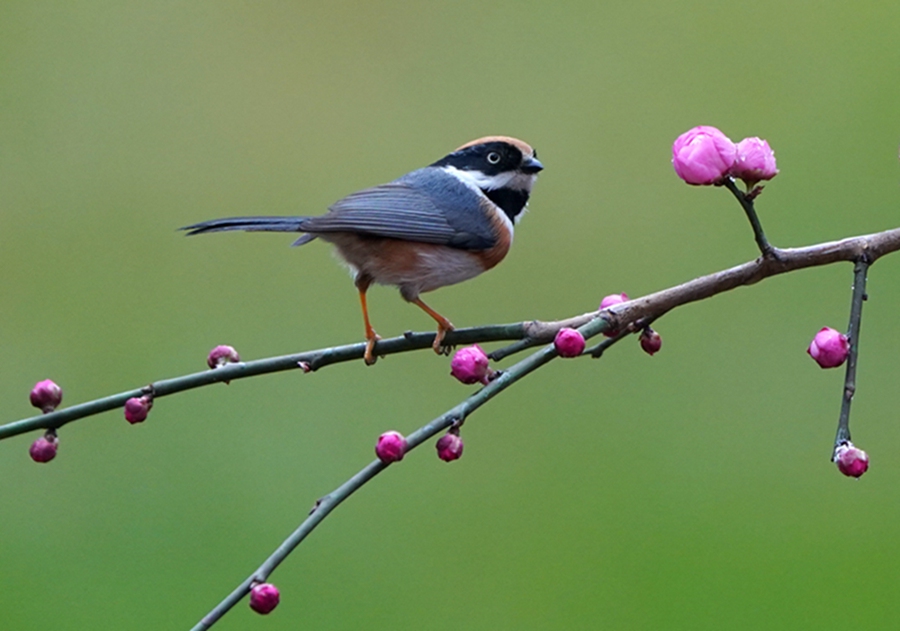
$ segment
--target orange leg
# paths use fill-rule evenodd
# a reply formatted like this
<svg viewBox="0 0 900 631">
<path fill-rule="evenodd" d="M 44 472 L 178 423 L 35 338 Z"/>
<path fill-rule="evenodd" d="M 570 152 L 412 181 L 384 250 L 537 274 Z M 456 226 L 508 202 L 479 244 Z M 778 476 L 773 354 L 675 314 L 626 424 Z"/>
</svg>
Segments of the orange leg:
<svg viewBox="0 0 900 631">
<path fill-rule="evenodd" d="M 364 357 L 365 365 L 373 365 L 377 359 L 374 353 L 375 343 L 381 339 L 376 333 L 372 327 L 369 318 L 367 305 L 366 292 L 372 281 L 368 276 L 359 276 L 356 281 L 356 285 L 358 289 L 363 314 L 365 329 L 365 333 L 367 342 Z"/>
<path fill-rule="evenodd" d="M 418 306 L 437 322 L 438 328 L 433 345 L 434 351 L 439 354 L 449 354 L 449 348 L 443 346 L 442 343 L 444 337 L 447 332 L 451 331 L 455 328 L 451 322 L 424 303 L 419 297 L 411 301 Z"/>
</svg>

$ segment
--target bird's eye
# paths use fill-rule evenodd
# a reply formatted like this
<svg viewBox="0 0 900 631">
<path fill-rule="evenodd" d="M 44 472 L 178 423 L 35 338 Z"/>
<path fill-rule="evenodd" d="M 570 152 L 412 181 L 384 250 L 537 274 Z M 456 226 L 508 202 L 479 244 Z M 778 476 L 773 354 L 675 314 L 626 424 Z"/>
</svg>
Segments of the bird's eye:
<svg viewBox="0 0 900 631">
<path fill-rule="evenodd" d="M 501 155 L 497 152 L 490 152 L 487 156 L 487 160 L 490 164 L 495 165 L 499 163 L 501 159 Z"/>
</svg>

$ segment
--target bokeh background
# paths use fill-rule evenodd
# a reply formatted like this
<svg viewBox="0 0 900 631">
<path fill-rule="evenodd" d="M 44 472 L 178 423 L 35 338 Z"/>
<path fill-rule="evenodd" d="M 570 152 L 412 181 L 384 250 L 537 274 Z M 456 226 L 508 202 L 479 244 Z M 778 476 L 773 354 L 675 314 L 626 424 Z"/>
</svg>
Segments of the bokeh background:
<svg viewBox="0 0 900 631">
<path fill-rule="evenodd" d="M 597 2 L 60 2 L 5 0 L 0 15 L 0 422 L 31 416 L 27 391 L 37 379 L 54 378 L 71 404 L 204 368 L 207 350 L 219 343 L 235 345 L 246 360 L 361 340 L 362 327 L 353 285 L 322 242 L 292 251 L 288 235 L 226 234 L 186 240 L 175 228 L 199 220 L 241 214 L 315 214 L 354 190 L 392 179 L 484 134 L 514 134 L 535 145 L 546 165 L 508 260 L 488 275 L 432 294 L 430 302 L 460 326 L 563 317 L 593 309 L 608 292 L 641 295 L 754 258 L 754 241 L 739 207 L 723 189 L 686 187 L 671 171 L 670 142 L 694 124 L 714 124 L 736 139 L 757 135 L 772 142 L 781 171 L 757 204 L 768 235 L 777 246 L 801 245 L 900 226 L 897 149 L 900 138 L 900 4 L 894 1 L 845 3 Z M 465 427 L 466 454 L 455 464 L 440 463 L 430 445 L 414 452 L 337 510 L 271 578 L 282 589 L 282 605 L 264 620 L 242 604 L 218 624 L 220 629 L 692 629 L 895 629 L 900 615 L 900 484 L 897 369 L 900 255 L 873 267 L 863 325 L 853 439 L 872 456 L 871 470 L 859 483 L 842 477 L 829 461 L 844 371 L 820 371 L 803 351 L 818 327 L 846 327 L 852 268 L 847 264 L 796 273 L 677 310 L 658 323 L 665 347 L 651 359 L 629 340 L 599 361 L 556 361 L 476 413 Z M 160 399 L 146 423 L 132 428 L 115 412 L 64 427 L 58 459 L 40 467 L 27 458 L 32 435 L 0 442 L 0 629 L 187 629 L 255 568 L 304 517 L 313 503 L 372 459 L 375 437 L 387 428 L 410 432 L 473 392 L 448 377 L 448 360 L 424 352 L 388 358 L 369 369 L 359 364 L 255 378 Z M 432 328 L 429 319 L 385 287 L 370 292 L 374 323 L 383 336 Z"/>
</svg>

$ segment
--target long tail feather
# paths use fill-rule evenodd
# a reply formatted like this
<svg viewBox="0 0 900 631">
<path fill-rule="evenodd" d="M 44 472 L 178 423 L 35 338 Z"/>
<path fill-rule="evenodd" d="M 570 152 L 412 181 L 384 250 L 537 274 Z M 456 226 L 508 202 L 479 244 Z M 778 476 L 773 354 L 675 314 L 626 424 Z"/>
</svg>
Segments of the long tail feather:
<svg viewBox="0 0 900 631">
<path fill-rule="evenodd" d="M 303 232 L 303 224 L 309 217 L 233 217 L 213 220 L 186 226 L 179 229 L 186 231 L 188 236 L 212 232 L 225 231 L 259 231 L 282 232 Z"/>
</svg>

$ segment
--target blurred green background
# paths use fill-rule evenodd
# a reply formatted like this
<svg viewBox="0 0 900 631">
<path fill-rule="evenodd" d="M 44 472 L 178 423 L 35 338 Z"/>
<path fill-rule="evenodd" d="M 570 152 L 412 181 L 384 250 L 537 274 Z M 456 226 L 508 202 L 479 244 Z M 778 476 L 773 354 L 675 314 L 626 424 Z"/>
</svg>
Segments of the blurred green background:
<svg viewBox="0 0 900 631">
<path fill-rule="evenodd" d="M 39 378 L 58 381 L 68 405 L 204 368 L 207 350 L 225 342 L 250 359 L 361 340 L 361 320 L 353 284 L 322 242 L 292 251 L 288 235 L 225 234 L 187 240 L 174 229 L 195 221 L 241 214 L 316 214 L 349 192 L 398 177 L 483 134 L 511 134 L 534 144 L 546 166 L 508 259 L 490 274 L 431 295 L 429 302 L 460 326 L 566 316 L 593 309 L 608 292 L 641 295 L 751 259 L 756 247 L 739 207 L 724 190 L 686 186 L 671 172 L 670 142 L 694 124 L 717 125 L 735 140 L 756 134 L 771 141 L 781 171 L 757 204 L 767 233 L 780 246 L 800 245 L 898 226 L 900 6 L 896 1 L 845 3 L 597 2 L 54 2 L 5 0 L 0 15 L 0 423 L 32 415 L 27 392 Z M 852 426 L 855 442 L 871 454 L 872 470 L 859 482 L 845 479 L 829 461 L 844 371 L 820 371 L 803 351 L 818 327 L 846 327 L 852 269 L 848 264 L 791 274 L 675 311 L 658 323 L 665 348 L 650 359 L 630 340 L 599 361 L 557 361 L 470 417 L 463 460 L 444 465 L 428 446 L 411 454 L 335 512 L 271 578 L 283 590 L 280 608 L 263 620 L 242 604 L 216 628 L 236 629 L 895 629 L 899 616 L 900 431 L 896 421 L 900 255 L 872 268 Z M 145 424 L 131 428 L 116 412 L 64 427 L 59 457 L 44 467 L 28 460 L 29 435 L 0 442 L 0 629 L 187 629 L 259 564 L 306 514 L 312 503 L 372 459 L 375 436 L 389 428 L 409 432 L 473 392 L 448 377 L 448 360 L 424 352 L 389 358 L 368 369 L 358 364 L 250 379 L 160 399 Z M 374 325 L 383 336 L 431 328 L 431 321 L 389 288 L 370 292 Z"/>
</svg>

